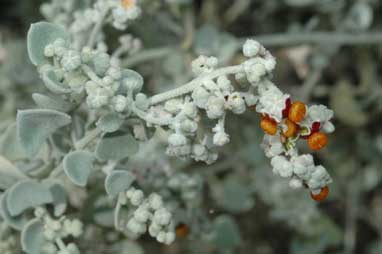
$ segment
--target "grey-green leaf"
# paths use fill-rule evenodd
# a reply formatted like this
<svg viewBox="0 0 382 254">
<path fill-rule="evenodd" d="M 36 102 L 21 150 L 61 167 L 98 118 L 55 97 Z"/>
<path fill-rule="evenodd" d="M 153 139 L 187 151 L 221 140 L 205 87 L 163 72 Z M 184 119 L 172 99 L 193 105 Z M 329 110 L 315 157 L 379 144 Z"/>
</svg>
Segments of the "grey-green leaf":
<svg viewBox="0 0 382 254">
<path fill-rule="evenodd" d="M 17 160 L 24 159 L 27 157 L 24 150 L 21 145 L 18 138 L 17 139 L 16 123 L 11 123 L 13 124 L 10 124 L 1 137 L 0 142 L 0 154 L 10 160 Z"/>
<path fill-rule="evenodd" d="M 72 91 L 67 86 L 65 87 L 63 83 L 60 82 L 56 74 L 53 70 L 48 70 L 42 74 L 42 79 L 46 87 L 52 92 L 58 94 L 64 94 L 69 93 Z"/>
<path fill-rule="evenodd" d="M 63 161 L 64 170 L 66 174 L 73 183 L 79 186 L 83 187 L 87 185 L 88 178 L 90 174 L 93 169 L 94 156 L 90 153 L 86 151 L 75 151 L 66 155 Z"/>
<path fill-rule="evenodd" d="M 125 89 L 126 90 L 121 92 L 124 93 L 125 93 L 128 91 L 133 90 L 131 91 L 135 94 L 141 91 L 142 88 L 144 83 L 143 77 L 137 72 L 129 69 L 124 69 L 122 72 L 122 82 L 123 86 L 120 87 L 123 89 Z"/>
<path fill-rule="evenodd" d="M 10 216 L 17 216 L 21 214 L 26 210 L 43 204 L 52 203 L 53 199 L 52 195 L 49 189 L 45 185 L 33 180 L 27 180 L 18 183 L 12 186 L 9 190 L 7 197 L 7 205 L 9 212 Z"/>
<path fill-rule="evenodd" d="M 54 208 L 54 215 L 57 217 L 61 216 L 65 211 L 67 206 L 67 198 L 65 190 L 62 186 L 61 184 L 57 183 L 51 183 L 53 184 L 49 184 L 49 188 L 52 195 Z"/>
<path fill-rule="evenodd" d="M 47 138 L 58 129 L 71 123 L 71 117 L 64 113 L 57 111 L 45 109 L 32 109 L 30 110 L 22 110 L 18 111 L 17 118 L 17 127 L 19 140 L 21 144 L 28 156 L 32 157 L 36 155 L 41 147 L 44 143 Z"/>
<path fill-rule="evenodd" d="M 239 245 L 241 241 L 241 238 L 239 229 L 235 221 L 231 216 L 225 215 L 221 215 L 214 220 L 213 225 L 213 240 L 219 249 L 230 249 L 235 247 Z"/>
<path fill-rule="evenodd" d="M 66 112 L 70 111 L 72 109 L 72 105 L 67 101 L 65 101 L 59 97 L 56 96 L 52 97 L 37 93 L 32 93 L 32 97 L 35 102 L 40 108 L 47 109 L 58 110 L 56 111 Z"/>
<path fill-rule="evenodd" d="M 109 133 L 117 131 L 120 128 L 124 121 L 124 119 L 120 117 L 117 113 L 110 113 L 101 117 L 96 124 L 98 128 L 99 128 L 103 131 Z"/>
<path fill-rule="evenodd" d="M 47 60 L 44 55 L 44 50 L 47 45 L 54 42 L 55 40 L 60 38 L 66 40 L 64 41 L 69 41 L 69 36 L 63 27 L 59 25 L 46 22 L 39 22 L 31 25 L 30 29 L 29 29 L 27 37 L 28 51 L 29 57 L 31 61 L 35 65 L 40 65 L 44 64 Z"/>
<path fill-rule="evenodd" d="M 139 144 L 132 135 L 121 131 L 117 131 L 117 132 L 105 134 L 102 138 L 98 143 L 96 149 L 96 155 L 98 159 L 103 160 L 120 160 L 128 157 L 133 155 L 137 152 L 139 148 Z"/>
<path fill-rule="evenodd" d="M 124 170 L 114 170 L 109 174 L 105 180 L 105 187 L 107 194 L 111 196 L 115 196 L 119 194 L 119 193 L 128 189 L 134 181 L 136 177 L 129 172 Z"/>
<path fill-rule="evenodd" d="M 27 220 L 23 215 L 19 216 L 14 216 L 14 217 L 10 215 L 7 205 L 7 198 L 8 192 L 6 192 L 0 196 L 0 215 L 5 222 L 11 227 L 16 230 L 17 230 L 21 231 L 26 223 L 27 223 Z"/>
<path fill-rule="evenodd" d="M 21 242 L 22 250 L 29 254 L 40 254 L 41 252 L 42 247 L 45 241 L 44 234 L 43 235 L 44 230 L 44 226 L 43 224 L 39 219 L 35 218 L 28 222 L 23 229 L 21 235 Z"/>
</svg>

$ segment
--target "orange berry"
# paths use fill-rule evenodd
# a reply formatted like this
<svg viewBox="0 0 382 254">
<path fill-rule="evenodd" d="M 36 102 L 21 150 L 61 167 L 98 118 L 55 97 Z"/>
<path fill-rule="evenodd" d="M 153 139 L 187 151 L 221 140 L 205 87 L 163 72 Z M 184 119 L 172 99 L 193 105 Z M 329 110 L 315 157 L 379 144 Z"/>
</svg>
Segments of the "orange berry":
<svg viewBox="0 0 382 254">
<path fill-rule="evenodd" d="M 283 131 L 282 135 L 288 138 L 291 137 L 295 136 L 295 135 L 297 132 L 298 128 L 297 124 L 296 124 L 290 120 L 288 119 L 286 119 L 285 122 L 287 128 L 286 131 Z"/>
<path fill-rule="evenodd" d="M 305 104 L 299 101 L 295 101 L 297 102 L 292 103 L 288 115 L 289 120 L 293 121 L 293 122 L 297 123 L 303 120 L 306 114 L 306 108 Z"/>
<path fill-rule="evenodd" d="M 318 202 L 320 202 L 324 200 L 325 200 L 329 193 L 329 189 L 328 186 L 326 186 L 322 188 L 319 194 L 316 194 L 316 195 L 312 193 L 310 194 L 312 199 Z"/>
<path fill-rule="evenodd" d="M 310 148 L 311 149 L 316 151 L 319 150 L 327 145 L 328 141 L 327 135 L 324 133 L 320 132 L 316 132 L 309 136 L 308 140 L 308 144 Z"/>
<path fill-rule="evenodd" d="M 126 9 L 132 8 L 135 4 L 135 1 L 137 0 L 121 0 L 121 2 L 122 6 Z"/>
<path fill-rule="evenodd" d="M 260 125 L 264 132 L 270 135 L 275 135 L 277 132 L 277 122 L 272 119 L 268 117 L 263 117 L 260 123 Z"/>
<path fill-rule="evenodd" d="M 186 224 L 182 223 L 181 223 L 176 226 L 175 231 L 177 237 L 186 237 L 189 233 L 190 232 L 189 228 Z"/>
</svg>

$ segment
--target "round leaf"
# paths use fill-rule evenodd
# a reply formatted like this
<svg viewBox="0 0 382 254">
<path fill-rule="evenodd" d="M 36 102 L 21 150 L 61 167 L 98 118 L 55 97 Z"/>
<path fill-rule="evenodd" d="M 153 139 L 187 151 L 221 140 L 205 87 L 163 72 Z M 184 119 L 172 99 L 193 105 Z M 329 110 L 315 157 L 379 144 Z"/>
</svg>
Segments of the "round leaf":
<svg viewBox="0 0 382 254">
<path fill-rule="evenodd" d="M 41 108 L 46 109 L 50 109 L 59 111 L 63 112 L 67 112 L 71 110 L 72 106 L 69 102 L 65 101 L 58 97 L 50 97 L 42 94 L 36 93 L 35 93 L 31 95 L 36 104 Z"/>
<path fill-rule="evenodd" d="M 109 174 L 105 180 L 105 187 L 107 194 L 111 196 L 115 196 L 119 194 L 119 193 L 128 189 L 134 181 L 136 177 L 127 171 L 121 170 L 114 170 Z"/>
<path fill-rule="evenodd" d="M 98 159 L 103 160 L 120 160 L 128 157 L 133 155 L 137 152 L 139 148 L 139 144 L 132 135 L 119 131 L 116 132 L 105 134 L 102 139 L 98 142 L 96 150 L 96 155 Z"/>
<path fill-rule="evenodd" d="M 71 123 L 71 117 L 64 113 L 52 110 L 44 109 L 33 109 L 31 110 L 22 110 L 18 111 L 17 118 L 17 122 L 18 136 L 21 144 L 28 156 L 32 157 L 37 154 L 41 146 L 49 136 L 53 133 L 58 129 Z"/>
<path fill-rule="evenodd" d="M 58 79 L 56 74 L 53 70 L 49 70 L 42 74 L 42 78 L 46 87 L 52 92 L 57 94 L 61 94 L 70 93 L 71 91 L 68 87 L 64 87 L 64 86 Z"/>
<path fill-rule="evenodd" d="M 28 51 L 29 57 L 31 61 L 34 65 L 40 65 L 44 64 L 47 60 L 44 55 L 44 50 L 47 45 L 54 42 L 57 39 L 61 38 L 67 41 L 69 40 L 69 36 L 63 27 L 59 25 L 46 22 L 39 22 L 31 25 L 30 29 L 29 29 L 27 37 Z"/>
<path fill-rule="evenodd" d="M 93 164 L 94 156 L 90 153 L 86 151 L 75 151 L 66 155 L 63 161 L 64 170 L 66 174 L 73 183 L 77 185 L 82 187 L 86 186 L 89 176 L 93 168 Z"/>
<path fill-rule="evenodd" d="M 16 230 L 22 230 L 24 226 L 27 222 L 26 218 L 23 216 L 16 216 L 14 217 L 10 215 L 7 205 L 7 198 L 8 192 L 5 192 L 0 198 L 0 214 L 3 220 L 11 227 Z"/>
<path fill-rule="evenodd" d="M 236 223 L 233 218 L 227 215 L 221 215 L 214 220 L 213 225 L 213 240 L 215 244 L 220 248 L 218 249 L 230 249 L 235 247 L 239 245 L 241 241 L 241 238 L 239 229 Z"/>
<path fill-rule="evenodd" d="M 21 236 L 21 243 L 23 251 L 24 251 L 29 254 L 39 254 L 41 253 L 41 249 L 45 241 L 44 234 L 44 226 L 42 222 L 38 219 L 36 218 L 34 219 L 33 219 L 27 223 L 22 231 Z"/>
<path fill-rule="evenodd" d="M 35 181 L 31 180 L 27 180 L 18 183 L 12 186 L 9 190 L 7 197 L 7 205 L 9 212 L 11 216 L 15 216 L 19 215 L 29 208 L 33 208 L 43 204 L 52 203 L 53 199 L 52 195 L 49 189 L 44 185 Z"/>
<path fill-rule="evenodd" d="M 97 127 L 101 129 L 103 131 L 109 133 L 117 131 L 123 123 L 124 120 L 117 114 L 115 113 L 110 113 L 103 116 L 99 119 L 97 123 Z"/>
<path fill-rule="evenodd" d="M 50 189 L 53 200 L 54 210 L 54 215 L 57 217 L 61 216 L 65 211 L 67 206 L 67 198 L 65 190 L 62 186 L 61 184 L 57 183 L 51 183 L 53 184 L 49 184 L 49 189 Z"/>
</svg>

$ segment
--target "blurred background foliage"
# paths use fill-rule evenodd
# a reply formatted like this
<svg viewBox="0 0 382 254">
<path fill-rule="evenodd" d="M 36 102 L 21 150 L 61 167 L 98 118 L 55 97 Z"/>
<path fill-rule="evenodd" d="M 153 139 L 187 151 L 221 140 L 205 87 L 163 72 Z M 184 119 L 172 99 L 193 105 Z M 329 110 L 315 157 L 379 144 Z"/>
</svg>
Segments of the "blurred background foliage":
<svg viewBox="0 0 382 254">
<path fill-rule="evenodd" d="M 230 116 L 227 126 L 232 142 L 225 147 L 219 162 L 210 166 L 192 162 L 171 161 L 171 165 L 181 172 L 201 174 L 204 178 L 202 209 L 213 227 L 213 233 L 206 242 L 200 236 L 202 229 L 196 230 L 190 224 L 191 234 L 167 248 L 147 238 L 138 241 L 139 245 L 126 241 L 123 254 L 142 253 L 202 253 L 317 254 L 321 253 L 340 254 L 382 254 L 382 22 L 382 2 L 378 0 L 161 0 L 141 0 L 144 16 L 127 31 L 142 40 L 143 50 L 124 57 L 124 65 L 140 72 L 145 78 L 145 89 L 152 93 L 162 91 L 183 83 L 191 78 L 190 61 L 199 54 L 216 55 L 223 64 L 240 62 L 241 56 L 239 49 L 245 38 L 254 37 L 264 44 L 279 59 L 274 78 L 275 83 L 295 98 L 310 103 L 321 103 L 329 105 L 335 112 L 336 132 L 330 136 L 329 146 L 314 156 L 328 169 L 334 180 L 329 199 L 319 204 L 312 202 L 307 191 L 290 189 L 287 183 L 272 174 L 268 160 L 264 157 L 260 145 L 263 134 L 258 127 L 258 116 L 253 112 L 248 112 L 243 116 Z M 39 12 L 40 0 L 17 1 L 1 0 L 0 5 L 0 131 L 4 132 L 5 128 L 14 121 L 16 109 L 32 107 L 31 93 L 44 89 L 36 72 L 29 62 L 26 51 L 25 38 L 29 24 L 42 19 Z M 110 47 L 116 46 L 117 35 L 111 28 L 107 36 Z M 114 253 L 111 249 L 101 253 Z"/>
</svg>

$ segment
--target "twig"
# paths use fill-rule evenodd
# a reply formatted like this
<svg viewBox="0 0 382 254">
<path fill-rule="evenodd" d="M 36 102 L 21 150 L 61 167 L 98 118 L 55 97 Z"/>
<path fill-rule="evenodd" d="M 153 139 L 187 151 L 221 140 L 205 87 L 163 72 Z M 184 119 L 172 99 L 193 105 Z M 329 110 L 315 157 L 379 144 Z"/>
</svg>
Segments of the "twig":
<svg viewBox="0 0 382 254">
<path fill-rule="evenodd" d="M 299 44 L 322 44 L 326 45 L 337 44 L 343 45 L 378 44 L 382 44 L 382 32 L 371 32 L 355 33 L 333 32 L 310 32 L 308 33 L 285 33 L 265 35 L 255 36 L 254 39 L 258 41 L 265 46 L 289 46 Z M 245 42 L 246 38 L 238 40 L 240 45 Z"/>
</svg>

